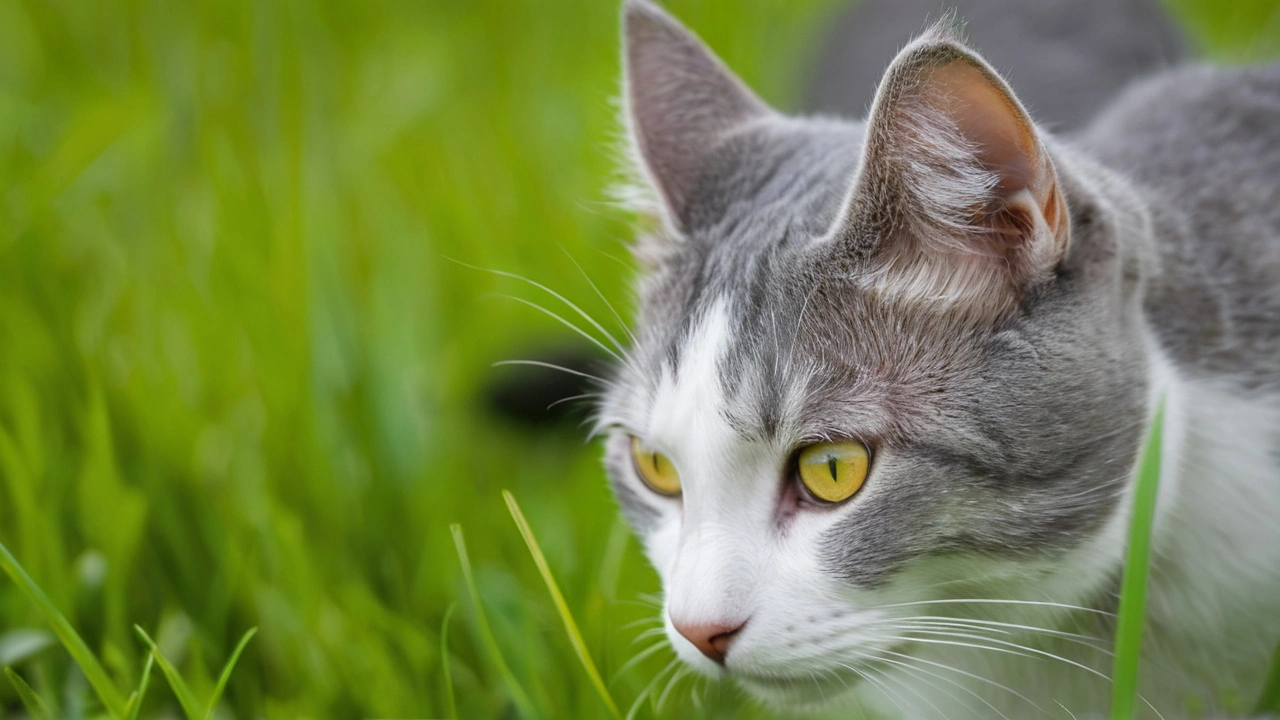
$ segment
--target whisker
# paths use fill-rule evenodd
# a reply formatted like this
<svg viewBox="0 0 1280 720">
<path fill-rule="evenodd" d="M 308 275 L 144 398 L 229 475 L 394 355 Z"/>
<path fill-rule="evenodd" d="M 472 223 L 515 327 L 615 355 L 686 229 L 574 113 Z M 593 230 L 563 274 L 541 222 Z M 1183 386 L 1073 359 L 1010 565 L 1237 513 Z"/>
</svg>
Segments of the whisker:
<svg viewBox="0 0 1280 720">
<path fill-rule="evenodd" d="M 454 262 L 474 270 L 521 281 L 531 285 L 554 297 L 576 312 L 612 342 L 619 351 L 623 350 L 622 345 L 599 323 L 577 305 L 564 296 L 541 283 L 515 273 L 479 267 L 448 258 Z M 542 309 L 550 314 L 549 310 Z"/>
<path fill-rule="evenodd" d="M 625 364 L 624 357 L 618 353 L 622 349 L 619 345 L 619 351 L 610 348 L 598 339 L 560 315 L 536 303 L 517 296 L 498 293 L 497 296 L 518 302 L 541 312 L 559 322 L 599 348 L 619 362 Z M 612 337 L 605 333 L 607 337 L 616 344 Z"/>
<path fill-rule="evenodd" d="M 876 610 L 924 605 L 943 604 L 1005 604 L 1048 607 L 1093 613 L 1108 617 L 1115 617 L 1114 613 L 1092 608 L 1058 602 L 987 598 L 946 598 L 942 599 L 906 602 L 880 605 L 870 609 Z"/>
<path fill-rule="evenodd" d="M 550 410 L 561 404 L 575 401 L 601 397 L 600 393 L 584 393 L 582 394 L 570 396 L 551 402 L 546 409 Z"/>
<path fill-rule="evenodd" d="M 627 672 L 668 645 L 664 642 L 658 642 L 643 650 L 630 658 L 621 666 L 615 672 L 609 683 L 610 687 Z"/>
<path fill-rule="evenodd" d="M 816 687 L 819 691 L 820 696 L 824 704 L 826 703 L 825 693 L 822 688 L 821 684 L 814 673 L 813 670 L 809 670 L 809 673 Z"/>
<path fill-rule="evenodd" d="M 994 638 L 941 631 L 930 631 L 918 630 L 907 632 L 913 632 L 936 635 L 980 640 L 1014 648 L 1023 652 L 987 646 L 949 641 L 919 638 L 910 638 L 921 642 L 947 644 L 951 644 L 1014 654 L 1023 657 L 1032 657 L 1024 653 L 1030 653 L 1059 661 L 1090 673 L 1110 683 L 1112 678 L 1095 669 L 1049 652 Z"/>
<path fill-rule="evenodd" d="M 513 359 L 511 360 L 503 360 L 492 363 L 492 367 L 506 366 L 511 365 L 526 365 L 546 368 L 556 370 L 587 379 L 606 385 L 609 383 L 600 377 L 547 362 L 533 360 Z"/>
<path fill-rule="evenodd" d="M 663 620 L 659 617 L 644 617 L 621 626 L 616 630 L 620 632 L 647 625 L 661 625 Z"/>
<path fill-rule="evenodd" d="M 918 690 L 912 688 L 902 680 L 894 677 L 886 671 L 868 667 L 868 671 L 877 672 L 886 683 L 891 680 L 904 690 L 909 691 L 935 711 L 942 720 L 947 720 L 947 715 L 922 693 Z M 947 695 L 954 701 L 958 702 L 954 696 L 942 690 L 932 683 L 926 680 L 921 680 Z"/>
<path fill-rule="evenodd" d="M 645 630 L 640 633 L 632 640 L 632 644 L 636 644 L 642 641 L 655 637 L 661 637 L 666 635 L 665 627 L 661 626 L 650 628 Z"/>
<path fill-rule="evenodd" d="M 632 720 L 641 704 L 652 692 L 654 688 L 661 678 L 677 666 L 680 661 L 679 658 L 675 658 L 653 677 L 633 702 L 627 713 L 625 720 Z"/>
<path fill-rule="evenodd" d="M 1007 628 L 1041 634 L 1070 641 L 1110 656 L 1114 653 L 1093 643 L 1104 641 L 1100 638 L 1066 631 L 1043 628 L 1027 625 L 989 620 L 968 618 L 957 618 L 942 616 L 915 616 L 904 619 L 910 622 L 923 622 L 927 624 L 935 624 L 939 627 L 958 626 L 969 629 L 979 629 L 972 626 L 993 627 L 990 631 L 1008 635 L 1012 633 L 994 628 Z"/>
<path fill-rule="evenodd" d="M 836 663 L 851 671 L 864 680 L 870 683 L 881 691 L 902 713 L 905 718 L 908 714 L 906 710 L 894 693 L 892 693 L 883 685 L 866 673 L 844 663 Z"/>
<path fill-rule="evenodd" d="M 604 303 L 626 333 L 630 339 L 633 345 L 638 344 L 637 339 L 627 324 L 623 319 L 614 306 L 600 290 L 585 270 L 564 246 L 560 244 L 560 248 L 579 271 L 596 294 Z"/>
<path fill-rule="evenodd" d="M 991 703 L 971 689 L 956 681 L 928 670 L 911 665 L 910 663 L 881 656 L 875 659 L 880 662 L 885 662 L 899 666 L 908 671 L 925 674 L 951 684 L 968 693 L 987 706 L 1004 720 L 1010 719 Z M 955 696 L 932 683 L 922 679 L 940 692 L 946 694 L 958 703 L 962 704 Z M 978 715 L 977 711 L 972 714 Z"/>
<path fill-rule="evenodd" d="M 956 641 L 914 637 L 891 636 L 885 635 L 882 639 L 907 643 L 914 642 L 925 644 L 935 644 L 989 650 L 1013 655 L 1029 659 L 1036 659 L 1033 655 L 1009 649 Z"/>
<path fill-rule="evenodd" d="M 1136 696 L 1153 711 L 1156 715 L 1159 720 L 1164 720 L 1163 716 L 1143 695 L 1139 694 Z"/>
<path fill-rule="evenodd" d="M 1023 701 L 1043 714 L 1048 715 L 1045 711 L 1030 698 L 1008 686 L 974 673 L 942 663 L 915 657 L 891 650 L 881 650 L 881 654 L 890 655 L 911 661 L 933 666 L 941 670 L 946 670 L 994 687 L 1004 691 Z"/>
<path fill-rule="evenodd" d="M 657 701 L 656 710 L 660 712 L 662 709 L 668 696 L 678 685 L 684 678 L 689 677 L 692 672 L 691 668 L 686 666 L 681 668 L 673 674 Z"/>
</svg>

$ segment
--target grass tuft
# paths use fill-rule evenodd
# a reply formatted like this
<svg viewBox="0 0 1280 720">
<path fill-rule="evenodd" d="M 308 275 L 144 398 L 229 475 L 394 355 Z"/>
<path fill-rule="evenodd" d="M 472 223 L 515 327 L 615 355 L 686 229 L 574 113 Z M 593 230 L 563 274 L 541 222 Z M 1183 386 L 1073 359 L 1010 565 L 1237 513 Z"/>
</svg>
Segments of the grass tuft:
<svg viewBox="0 0 1280 720">
<path fill-rule="evenodd" d="M 4 673 L 18 694 L 23 705 L 33 720 L 54 720 L 53 714 L 45 703 L 19 675 L 10 668 L 6 667 Z"/>
<path fill-rule="evenodd" d="M 474 578 L 461 525 L 453 524 L 450 528 L 469 594 L 474 608 L 477 625 L 481 636 L 481 640 L 494 666 L 506 685 L 519 714 L 527 719 L 540 717 L 528 695 L 515 677 L 505 659 L 487 619 Z"/>
<path fill-rule="evenodd" d="M 129 700 L 127 709 L 128 713 L 127 720 L 137 720 L 149 686 L 151 672 L 154 666 L 155 656 L 149 652 L 147 654 L 138 688 L 134 691 Z"/>
<path fill-rule="evenodd" d="M 43 591 L 26 572 L 4 545 L 0 542 L 0 566 L 28 599 L 45 618 L 59 639 L 79 666 L 98 696 L 111 718 L 123 718 L 125 714 L 125 700 L 113 683 L 104 668 L 79 635 Z"/>
<path fill-rule="evenodd" d="M 209 720 L 213 717 L 216 706 L 243 651 L 258 629 L 254 627 L 247 631 L 238 643 L 225 665 L 221 673 L 209 700 L 204 715 L 204 720 Z"/>
<path fill-rule="evenodd" d="M 513 495 L 507 490 L 503 490 L 502 494 L 510 513 L 522 536 L 549 592 L 573 647 L 591 682 L 609 710 L 612 717 L 621 719 L 620 713 L 588 651 L 584 638 L 551 572 L 545 557 L 529 525 Z"/>
<path fill-rule="evenodd" d="M 140 626 L 135 625 L 134 629 L 150 649 L 150 653 L 160 668 L 181 706 L 188 720 L 203 720 L 203 715 L 200 704 L 181 675 L 161 651 L 158 646 Z"/>
<path fill-rule="evenodd" d="M 1115 642 L 1112 678 L 1113 686 L 1111 720 L 1130 720 L 1134 714 L 1137 692 L 1141 640 L 1145 615 L 1145 604 L 1151 534 L 1155 511 L 1161 467 L 1162 434 L 1165 403 L 1163 397 L 1159 402 L 1142 452 L 1131 514 L 1126 558 L 1122 583 Z"/>
</svg>

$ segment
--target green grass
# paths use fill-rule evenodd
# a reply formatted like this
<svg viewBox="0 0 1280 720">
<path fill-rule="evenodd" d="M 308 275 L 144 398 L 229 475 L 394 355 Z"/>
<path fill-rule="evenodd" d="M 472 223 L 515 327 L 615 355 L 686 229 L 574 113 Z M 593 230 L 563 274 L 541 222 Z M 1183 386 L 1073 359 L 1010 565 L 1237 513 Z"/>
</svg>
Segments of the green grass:
<svg viewBox="0 0 1280 720">
<path fill-rule="evenodd" d="M 1140 456 L 1129 524 L 1129 528 L 1116 631 L 1112 674 L 1113 692 L 1111 710 L 1111 720 L 1128 720 L 1134 716 L 1138 697 L 1140 648 L 1145 620 L 1146 586 L 1148 577 L 1151 533 L 1154 522 L 1161 468 L 1165 400 L 1161 398 Z"/>
<path fill-rule="evenodd" d="M 726 688 L 692 712 L 671 698 L 658 713 L 669 656 L 656 651 L 635 665 L 634 623 L 653 614 L 638 598 L 657 589 L 657 580 L 619 523 L 594 449 L 575 432 L 534 434 L 493 417 L 480 395 L 495 362 L 574 337 L 553 319 L 493 294 L 538 292 L 508 278 L 468 270 L 445 258 L 530 277 L 567 296 L 617 334 L 606 304 L 628 309 L 627 218 L 603 201 L 614 173 L 617 8 L 600 0 L 332 0 L 326 3 L 127 0 L 112 3 L 0 0 L 0 541 L 11 550 L 0 585 L 0 642 L 50 628 L 63 643 L 17 656 L 0 687 L 0 717 L 74 717 L 222 717 L 609 717 L 607 698 L 639 716 L 768 718 Z M 812 32 L 839 0 L 679 1 L 669 3 L 770 101 L 793 108 Z M 1227 13 L 1209 0 L 1176 0 L 1204 45 L 1221 58 L 1274 48 L 1275 4 L 1243 4 Z M 518 496 L 536 542 L 511 521 L 501 489 Z"/>
</svg>

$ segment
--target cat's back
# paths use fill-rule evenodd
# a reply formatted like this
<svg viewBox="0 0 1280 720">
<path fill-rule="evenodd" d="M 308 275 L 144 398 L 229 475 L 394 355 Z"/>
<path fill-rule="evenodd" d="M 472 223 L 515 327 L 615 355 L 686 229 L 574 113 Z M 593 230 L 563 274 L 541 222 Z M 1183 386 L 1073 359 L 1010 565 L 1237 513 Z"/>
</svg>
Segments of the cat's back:
<svg viewBox="0 0 1280 720">
<path fill-rule="evenodd" d="M 1095 119 L 1082 136 L 1083 143 L 1104 163 L 1143 183 L 1175 194 L 1179 199 L 1192 201 L 1214 195 L 1228 186 L 1246 179 L 1270 186 L 1266 199 L 1275 200 L 1280 168 L 1280 63 L 1260 66 L 1230 68 L 1196 65 L 1163 72 L 1132 85 Z M 1273 201 L 1269 210 L 1280 213 Z"/>
<path fill-rule="evenodd" d="M 1091 156 L 1135 182 L 1151 202 L 1156 225 L 1153 231 L 1161 267 L 1148 292 L 1147 306 L 1155 328 L 1176 361 L 1201 374 L 1230 375 L 1253 387 L 1280 388 L 1280 63 L 1265 66 L 1230 68 L 1193 66 L 1168 71 L 1134 85 L 1098 117 L 1077 140 Z"/>
</svg>

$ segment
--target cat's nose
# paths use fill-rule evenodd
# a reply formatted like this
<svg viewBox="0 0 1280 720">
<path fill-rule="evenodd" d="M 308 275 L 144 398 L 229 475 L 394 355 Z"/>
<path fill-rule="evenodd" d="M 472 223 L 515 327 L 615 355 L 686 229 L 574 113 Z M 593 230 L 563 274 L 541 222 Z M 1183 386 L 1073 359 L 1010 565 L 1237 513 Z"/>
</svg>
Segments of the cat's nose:
<svg viewBox="0 0 1280 720">
<path fill-rule="evenodd" d="M 673 620 L 673 625 L 678 632 L 688 640 L 705 656 L 718 664 L 723 665 L 732 640 L 745 624 L 745 622 L 731 623 L 683 623 Z"/>
</svg>

